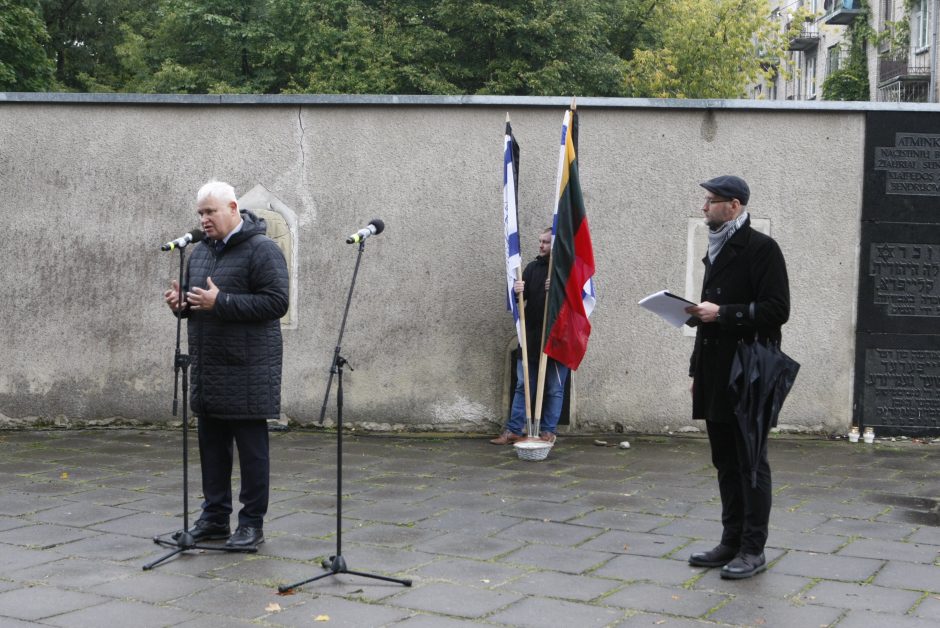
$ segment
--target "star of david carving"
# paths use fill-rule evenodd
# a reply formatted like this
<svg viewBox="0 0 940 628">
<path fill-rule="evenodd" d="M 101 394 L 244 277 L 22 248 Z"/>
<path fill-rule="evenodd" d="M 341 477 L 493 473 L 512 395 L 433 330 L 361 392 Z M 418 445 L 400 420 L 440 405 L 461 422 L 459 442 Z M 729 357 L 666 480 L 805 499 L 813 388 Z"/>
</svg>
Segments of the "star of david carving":
<svg viewBox="0 0 940 628">
<path fill-rule="evenodd" d="M 894 247 L 889 244 L 884 244 L 877 247 L 879 261 L 886 262 L 894 257 Z"/>
</svg>

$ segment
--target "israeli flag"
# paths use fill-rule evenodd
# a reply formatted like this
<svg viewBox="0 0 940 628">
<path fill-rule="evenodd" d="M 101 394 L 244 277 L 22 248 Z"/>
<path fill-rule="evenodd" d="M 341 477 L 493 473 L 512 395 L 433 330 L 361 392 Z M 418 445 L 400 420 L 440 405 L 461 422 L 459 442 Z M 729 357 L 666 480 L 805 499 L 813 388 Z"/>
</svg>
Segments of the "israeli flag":
<svg viewBox="0 0 940 628">
<path fill-rule="evenodd" d="M 513 136 L 510 124 L 507 120 L 504 144 L 504 184 L 503 188 L 504 204 L 504 222 L 507 290 L 507 309 L 512 312 L 520 343 L 523 341 L 518 302 L 514 289 L 514 283 L 522 265 L 520 241 L 518 230 L 518 216 L 517 199 L 519 148 L 518 144 Z"/>
</svg>

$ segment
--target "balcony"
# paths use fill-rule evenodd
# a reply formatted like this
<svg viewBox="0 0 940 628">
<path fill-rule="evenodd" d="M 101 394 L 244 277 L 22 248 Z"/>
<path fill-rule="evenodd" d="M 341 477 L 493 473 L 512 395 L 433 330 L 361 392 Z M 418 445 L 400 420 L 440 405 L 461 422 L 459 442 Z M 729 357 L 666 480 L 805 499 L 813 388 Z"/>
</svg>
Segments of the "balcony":
<svg viewBox="0 0 940 628">
<path fill-rule="evenodd" d="M 790 38 L 787 50 L 793 51 L 805 51 L 815 49 L 819 44 L 820 38 L 818 30 L 815 24 L 810 22 L 804 22 L 799 33 Z M 787 29 L 789 31 L 789 24 Z"/>
<path fill-rule="evenodd" d="M 846 25 L 851 24 L 856 17 L 862 13 L 861 0 L 826 0 L 824 6 L 826 13 L 823 19 L 826 24 L 833 25 Z"/>
<path fill-rule="evenodd" d="M 896 59 L 881 58 L 879 65 L 879 86 L 889 83 L 900 81 L 909 82 L 925 81 L 929 83 L 930 75 L 930 71 L 929 66 L 911 65 L 907 59 L 895 60 Z"/>
<path fill-rule="evenodd" d="M 930 78 L 930 70 L 928 66 L 910 64 L 907 59 L 898 60 L 882 58 L 879 65 L 878 100 L 884 102 L 927 102 Z"/>
<path fill-rule="evenodd" d="M 779 57 L 768 53 L 764 50 L 758 50 L 758 57 L 761 69 L 766 72 L 771 71 L 775 72 L 781 61 Z"/>
</svg>

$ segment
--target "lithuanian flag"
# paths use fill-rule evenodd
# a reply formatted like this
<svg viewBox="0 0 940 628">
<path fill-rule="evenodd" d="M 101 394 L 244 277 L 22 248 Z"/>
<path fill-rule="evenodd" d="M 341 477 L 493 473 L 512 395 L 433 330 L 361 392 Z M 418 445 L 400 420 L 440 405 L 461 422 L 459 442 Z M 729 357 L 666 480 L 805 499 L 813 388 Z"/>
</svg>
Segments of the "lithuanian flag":
<svg viewBox="0 0 940 628">
<path fill-rule="evenodd" d="M 593 249 L 580 184 L 576 152 L 577 122 L 576 110 L 572 109 L 565 114 L 562 130 L 557 181 L 557 195 L 553 221 L 553 238 L 551 258 L 551 280 L 547 299 L 543 338 L 544 353 L 573 370 L 577 369 L 585 354 L 591 329 L 589 318 L 596 301 L 592 277 L 595 271 Z"/>
</svg>

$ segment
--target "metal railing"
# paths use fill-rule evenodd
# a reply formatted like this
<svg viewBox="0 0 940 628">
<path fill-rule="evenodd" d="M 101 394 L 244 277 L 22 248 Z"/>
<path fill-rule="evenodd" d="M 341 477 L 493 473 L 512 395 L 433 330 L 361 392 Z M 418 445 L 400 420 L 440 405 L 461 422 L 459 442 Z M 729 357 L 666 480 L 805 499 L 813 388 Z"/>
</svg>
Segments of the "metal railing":
<svg viewBox="0 0 940 628">
<path fill-rule="evenodd" d="M 926 65 L 916 65 L 912 64 L 906 59 L 899 59 L 881 58 L 879 65 L 879 83 L 884 83 L 896 80 L 918 80 L 928 81 L 930 76 L 930 68 Z"/>
<path fill-rule="evenodd" d="M 816 24 L 811 22 L 804 22 L 801 26 L 800 31 L 789 39 L 789 44 L 788 48 L 791 50 L 808 50 L 818 45 L 820 38 L 819 31 Z M 790 26 L 786 27 L 789 31 Z"/>
</svg>

